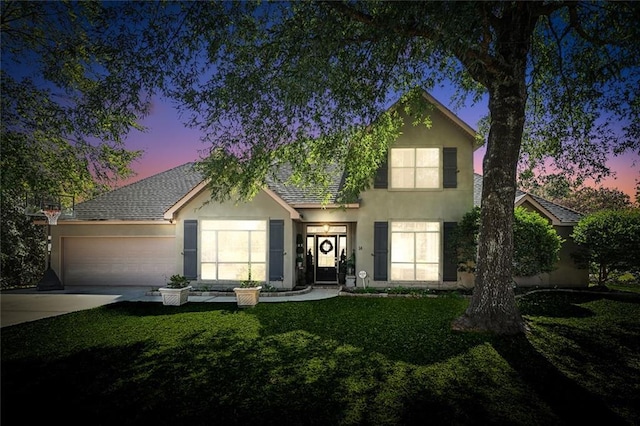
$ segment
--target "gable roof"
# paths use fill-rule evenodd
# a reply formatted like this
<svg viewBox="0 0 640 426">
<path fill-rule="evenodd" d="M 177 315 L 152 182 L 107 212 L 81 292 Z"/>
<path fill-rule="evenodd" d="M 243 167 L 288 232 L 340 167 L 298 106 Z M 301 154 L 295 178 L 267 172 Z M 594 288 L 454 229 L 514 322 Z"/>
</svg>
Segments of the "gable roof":
<svg viewBox="0 0 640 426">
<path fill-rule="evenodd" d="M 313 205 L 321 205 L 324 200 L 323 195 L 311 188 L 302 188 L 286 183 L 292 173 L 291 166 L 280 166 L 276 172 L 274 177 L 269 177 L 267 180 L 268 187 L 281 197 L 284 201 L 294 207 L 308 206 Z M 339 204 L 337 198 L 344 185 L 345 171 L 334 164 L 333 166 L 327 167 L 326 173 L 330 180 L 328 188 L 332 196 L 328 201 L 329 204 Z"/>
<path fill-rule="evenodd" d="M 426 91 L 426 90 L 422 90 L 422 96 L 430 103 L 448 119 L 455 124 L 467 134 L 467 136 L 473 140 L 473 150 L 475 151 L 483 145 L 483 142 L 476 138 L 477 133 L 474 129 L 461 119 L 444 105 Z"/>
<path fill-rule="evenodd" d="M 517 189 L 514 203 L 517 207 L 529 201 L 534 207 L 549 218 L 554 225 L 574 225 L 584 216 L 580 213 L 535 195 L 527 193 Z M 483 176 L 474 172 L 474 206 L 480 206 L 481 201 Z"/>
<path fill-rule="evenodd" d="M 194 163 L 187 163 L 103 194 L 93 199 L 78 203 L 75 207 L 75 220 L 163 220 L 163 213 L 193 188 L 202 181 L 202 176 L 194 168 Z"/>
<path fill-rule="evenodd" d="M 206 188 L 203 176 L 195 168 L 193 162 L 182 165 L 146 178 L 80 203 L 75 206 L 74 219 L 82 221 L 106 220 L 157 221 L 170 220 L 176 212 L 194 196 Z M 345 182 L 345 171 L 337 166 L 327 168 L 327 173 L 330 180 L 328 188 L 333 197 L 326 201 L 321 193 L 311 188 L 302 188 L 286 183 L 292 172 L 290 167 L 279 166 L 274 176 L 268 178 L 265 192 L 290 211 L 295 216 L 295 208 L 335 207 L 340 204 L 337 199 Z M 468 125 L 423 89 L 422 96 L 459 128 L 472 141 L 475 151 L 479 146 L 475 137 L 476 132 Z M 358 203 L 347 204 L 346 207 L 358 207 Z"/>
<path fill-rule="evenodd" d="M 172 218 L 164 214 L 168 212 L 172 213 L 177 210 L 194 196 L 206 187 L 202 174 L 196 170 L 193 163 L 187 163 L 100 195 L 93 199 L 78 203 L 75 207 L 75 220 L 87 221 L 104 220 L 160 221 Z M 285 183 L 291 172 L 291 167 L 281 167 L 274 178 L 268 179 L 266 192 L 291 210 L 296 207 L 320 206 L 323 200 L 319 193 L 312 188 L 302 189 Z M 334 197 L 329 200 L 329 204 L 337 203 L 336 197 L 344 182 L 343 172 L 334 167 L 328 169 L 330 180 L 329 188 Z"/>
</svg>

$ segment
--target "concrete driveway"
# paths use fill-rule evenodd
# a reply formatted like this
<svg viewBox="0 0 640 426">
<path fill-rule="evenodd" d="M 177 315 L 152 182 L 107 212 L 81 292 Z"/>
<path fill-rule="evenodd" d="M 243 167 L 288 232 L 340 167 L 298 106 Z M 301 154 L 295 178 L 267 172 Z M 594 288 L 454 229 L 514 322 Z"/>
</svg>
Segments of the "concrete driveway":
<svg viewBox="0 0 640 426">
<path fill-rule="evenodd" d="M 81 310 L 89 309 L 115 302 L 130 301 L 162 302 L 161 296 L 152 293 L 150 287 L 114 286 L 66 286 L 64 290 L 40 291 L 34 289 L 7 290 L 0 292 L 0 305 L 1 311 L 0 328 L 12 325 Z M 336 288 L 314 288 L 310 291 L 292 292 L 286 295 L 272 294 L 266 294 L 260 298 L 261 302 L 300 302 L 324 299 L 338 296 L 340 290 Z M 236 301 L 236 296 L 225 296 L 213 294 L 198 296 L 189 296 L 189 301 L 200 302 L 213 302 L 232 303 Z"/>
<path fill-rule="evenodd" d="M 3 327 L 44 318 L 97 307 L 111 303 L 128 300 L 144 300 L 149 298 L 145 295 L 150 289 L 146 287 L 91 287 L 76 286 L 67 287 L 63 290 L 49 291 L 39 291 L 32 289 L 9 290 L 0 292 L 0 327 Z"/>
</svg>

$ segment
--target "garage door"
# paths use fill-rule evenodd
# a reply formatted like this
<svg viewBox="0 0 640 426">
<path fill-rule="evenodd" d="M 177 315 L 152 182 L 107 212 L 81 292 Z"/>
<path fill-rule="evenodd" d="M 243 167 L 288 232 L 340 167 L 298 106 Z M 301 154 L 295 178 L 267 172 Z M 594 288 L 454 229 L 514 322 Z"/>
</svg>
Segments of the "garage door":
<svg viewBox="0 0 640 426">
<path fill-rule="evenodd" d="M 63 239 L 63 265 L 62 280 L 65 285 L 69 285 L 160 286 L 166 282 L 168 277 L 176 273 L 175 237 L 68 237 Z"/>
</svg>

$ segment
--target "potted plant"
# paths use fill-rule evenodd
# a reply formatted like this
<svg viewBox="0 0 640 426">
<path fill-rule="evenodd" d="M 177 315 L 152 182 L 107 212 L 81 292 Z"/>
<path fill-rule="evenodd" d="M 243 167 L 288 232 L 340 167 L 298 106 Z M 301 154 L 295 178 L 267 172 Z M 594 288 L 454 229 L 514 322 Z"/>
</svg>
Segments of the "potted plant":
<svg viewBox="0 0 640 426">
<path fill-rule="evenodd" d="M 166 287 L 158 288 L 162 298 L 163 305 L 179 306 L 187 303 L 189 292 L 192 288 L 189 284 L 190 282 L 185 276 L 176 274 L 170 277 Z"/>
<path fill-rule="evenodd" d="M 259 295 L 262 288 L 257 281 L 252 280 L 251 271 L 249 266 L 248 276 L 247 280 L 242 281 L 240 286 L 233 289 L 236 295 L 238 308 L 239 307 L 243 308 L 248 307 L 253 307 L 258 304 L 259 299 Z"/>
<path fill-rule="evenodd" d="M 338 274 L 339 284 L 345 284 L 346 282 L 347 264 L 346 255 L 343 248 L 341 253 L 339 263 L 338 270 Z"/>
<path fill-rule="evenodd" d="M 352 252 L 351 256 L 349 258 L 346 262 L 346 283 L 347 287 L 355 287 L 355 269 L 356 263 L 355 252 Z"/>
<path fill-rule="evenodd" d="M 355 275 L 355 269 L 356 261 L 355 252 L 352 252 L 351 256 L 349 258 L 346 263 L 347 273 L 347 275 Z"/>
</svg>

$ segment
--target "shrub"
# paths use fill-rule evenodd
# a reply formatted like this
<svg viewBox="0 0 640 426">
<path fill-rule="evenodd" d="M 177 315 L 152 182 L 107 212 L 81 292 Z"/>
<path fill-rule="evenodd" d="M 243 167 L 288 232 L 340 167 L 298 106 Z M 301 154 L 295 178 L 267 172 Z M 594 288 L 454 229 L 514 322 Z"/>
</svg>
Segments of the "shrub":
<svg viewBox="0 0 640 426">
<path fill-rule="evenodd" d="M 549 272 L 554 269 L 563 240 L 548 221 L 538 214 L 518 206 L 514 212 L 514 237 L 513 274 L 517 276 L 529 276 L 544 272 Z M 459 270 L 474 272 L 477 255 L 477 242 L 480 224 L 480 208 L 476 207 L 466 214 L 456 228 L 453 244 L 457 254 Z"/>
<path fill-rule="evenodd" d="M 518 276 L 529 276 L 552 271 L 559 259 L 558 254 L 564 241 L 557 233 L 551 224 L 545 219 L 537 213 L 519 207 L 514 210 L 515 217 L 514 226 L 514 274 Z"/>
<path fill-rule="evenodd" d="M 614 270 L 625 271 L 632 271 L 640 269 L 640 209 L 628 209 L 626 210 L 609 210 L 597 212 L 584 217 L 574 228 L 572 236 L 577 244 L 581 246 L 580 250 L 573 254 L 575 260 L 586 266 L 589 262 L 593 262 L 597 265 L 598 273 L 598 284 L 603 285 L 608 280 L 610 272 Z"/>
<path fill-rule="evenodd" d="M 14 192 L 8 190 L 2 192 L 0 214 L 0 245 L 1 249 L 0 256 L 0 282 L 2 289 L 6 288 L 35 285 L 42 277 L 46 267 L 47 241 L 46 226 L 34 224 L 33 219 L 26 216 L 21 208 L 22 204 L 19 195 Z"/>
<path fill-rule="evenodd" d="M 174 288 L 178 289 L 180 288 L 184 288 L 188 286 L 190 282 L 185 276 L 176 274 L 171 276 L 167 285 L 168 288 Z"/>
</svg>

